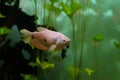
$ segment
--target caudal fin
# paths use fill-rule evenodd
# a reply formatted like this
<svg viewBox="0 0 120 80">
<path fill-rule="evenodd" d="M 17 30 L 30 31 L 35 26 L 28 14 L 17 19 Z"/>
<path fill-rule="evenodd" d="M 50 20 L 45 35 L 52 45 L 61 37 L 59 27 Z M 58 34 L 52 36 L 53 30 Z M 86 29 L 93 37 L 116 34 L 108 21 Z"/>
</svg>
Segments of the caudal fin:
<svg viewBox="0 0 120 80">
<path fill-rule="evenodd" d="M 25 29 L 21 29 L 20 31 L 22 38 L 22 39 L 25 43 L 29 43 L 31 39 L 31 32 Z"/>
</svg>

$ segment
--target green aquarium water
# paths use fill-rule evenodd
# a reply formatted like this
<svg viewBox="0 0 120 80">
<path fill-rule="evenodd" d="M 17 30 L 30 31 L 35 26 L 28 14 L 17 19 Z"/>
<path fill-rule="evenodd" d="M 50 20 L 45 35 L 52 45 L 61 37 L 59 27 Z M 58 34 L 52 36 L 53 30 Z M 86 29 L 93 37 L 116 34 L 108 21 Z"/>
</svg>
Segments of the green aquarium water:
<svg viewBox="0 0 120 80">
<path fill-rule="evenodd" d="M 0 80 L 120 80 L 120 37 L 119 32 L 120 34 L 120 7 L 119 9 L 120 1 L 118 0 L 0 0 Z M 29 35 L 22 35 L 20 32 L 21 29 L 26 29 L 32 33 L 37 31 L 38 27 L 43 27 L 50 30 L 59 32 L 70 38 L 71 42 L 62 49 L 58 50 L 52 50 L 56 45 L 56 40 L 52 38 L 50 41 L 48 36 L 46 39 L 39 34 L 39 39 L 44 41 L 42 43 L 36 40 L 35 45 L 43 45 L 49 47 L 48 43 L 53 41 L 53 45 L 51 49 L 45 50 L 45 51 L 37 48 L 29 42 Z M 28 38 L 25 44 L 23 37 Z M 51 34 L 52 37 L 56 36 L 58 34 Z M 31 39 L 36 39 L 32 34 Z M 51 35 L 45 32 L 42 34 L 46 34 Z"/>
</svg>

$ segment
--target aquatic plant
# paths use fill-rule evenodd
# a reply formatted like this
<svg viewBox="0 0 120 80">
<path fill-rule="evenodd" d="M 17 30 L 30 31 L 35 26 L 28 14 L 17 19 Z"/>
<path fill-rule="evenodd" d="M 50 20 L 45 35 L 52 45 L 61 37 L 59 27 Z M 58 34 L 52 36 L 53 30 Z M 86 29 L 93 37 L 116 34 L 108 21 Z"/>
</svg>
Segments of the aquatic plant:
<svg viewBox="0 0 120 80">
<path fill-rule="evenodd" d="M 77 77 L 80 73 L 81 72 L 83 71 L 79 69 L 81 68 L 74 66 L 69 66 L 67 69 L 67 70 L 72 78 L 75 79 L 73 78 Z"/>
<path fill-rule="evenodd" d="M 110 0 L 55 0 L 0 0 L 0 80 L 10 80 L 8 79 L 17 80 L 73 80 L 120 80 L 119 74 L 120 70 L 119 62 L 120 64 L 120 50 L 119 31 L 120 33 L 119 14 L 119 0 L 114 1 Z M 58 52 L 51 52 L 38 50 L 34 46 L 25 44 L 21 40 L 21 36 L 19 33 L 19 30 L 25 28 L 31 31 L 36 31 L 36 29 L 39 25 L 56 31 L 60 31 L 67 34 L 71 39 L 70 47 Z M 20 38 L 20 39 L 15 42 L 16 36 Z M 28 1 L 31 3 L 29 4 L 24 4 Z M 24 8 L 29 6 L 29 10 Z M 64 52 L 66 54 L 60 54 Z"/>
<path fill-rule="evenodd" d="M 5 27 L 0 27 L 0 36 L 5 35 L 9 33 L 10 33 L 11 30 Z"/>
<path fill-rule="evenodd" d="M 81 74 L 84 73 L 88 76 L 90 77 L 91 76 L 95 74 L 95 70 L 93 69 L 87 68 L 83 68 L 82 71 L 79 67 L 73 66 L 69 66 L 67 69 L 67 70 L 69 73 L 72 79 L 74 80 L 76 76 L 77 78 L 78 74 L 79 76 L 81 72 Z"/>
<path fill-rule="evenodd" d="M 77 59 L 78 61 L 77 56 L 77 46 L 76 41 L 77 43 L 76 38 L 77 40 L 76 35 L 77 31 L 76 30 L 76 26 L 80 26 L 79 25 L 79 22 L 77 25 L 75 24 L 75 20 L 74 15 L 75 17 L 76 13 L 82 9 L 81 4 L 77 2 L 72 0 L 70 1 L 66 1 L 65 3 L 61 1 L 57 0 L 51 0 L 50 3 L 47 3 L 45 0 L 46 3 L 43 5 L 46 7 L 43 7 L 47 9 L 49 14 L 48 15 L 48 21 L 47 25 L 49 26 L 50 24 L 50 26 L 54 25 L 55 22 L 57 17 L 59 16 L 62 11 L 67 15 L 71 22 L 72 26 L 72 48 L 73 52 L 72 50 L 74 62 L 74 66 L 77 67 L 78 63 L 77 65 Z M 81 64 L 82 61 L 83 47 L 82 43 L 83 45 L 84 41 L 83 43 L 84 40 L 85 28 L 86 30 L 85 26 L 86 28 L 86 19 L 84 19 L 85 21 L 82 22 L 84 22 L 81 27 L 83 27 L 82 37 L 80 38 L 82 38 L 81 41 L 82 41 L 81 44 L 81 51 L 80 55 L 81 53 L 80 63 L 79 65 L 81 66 L 82 62 Z M 77 79 L 77 77 L 74 77 L 74 79 Z M 51 19 L 54 20 L 52 23 Z M 76 68 L 73 69 L 76 71 Z M 54 19 L 52 18 L 54 15 Z M 78 27 L 77 27 L 78 29 L 80 28 Z M 45 17 L 45 14 L 44 15 Z"/>
<path fill-rule="evenodd" d="M 97 47 L 99 43 L 100 42 L 104 39 L 102 34 L 97 34 L 93 39 L 93 68 L 95 69 L 94 78 L 93 77 L 94 80 L 97 79 L 98 75 L 99 77 L 99 64 L 98 61 L 99 63 L 98 57 L 99 55 L 97 53 Z M 94 71 L 93 70 L 93 72 L 94 72 Z"/>
<path fill-rule="evenodd" d="M 31 62 L 28 64 L 34 67 L 37 67 L 35 66 L 39 67 L 44 70 L 46 69 L 50 69 L 55 67 L 55 64 L 44 61 L 40 61 L 40 60 L 37 56 L 36 58 L 36 62 Z"/>
<path fill-rule="evenodd" d="M 21 76 L 22 76 L 24 80 L 38 80 L 36 77 L 36 76 L 28 74 L 21 74 Z"/>
<path fill-rule="evenodd" d="M 116 48 L 120 49 L 120 42 L 116 41 L 112 44 L 114 44 Z"/>
<path fill-rule="evenodd" d="M 5 18 L 5 16 L 0 13 L 0 18 Z"/>
<path fill-rule="evenodd" d="M 88 76 L 90 76 L 96 71 L 89 68 L 86 68 L 85 71 Z"/>
<path fill-rule="evenodd" d="M 73 52 L 72 50 L 74 61 L 74 66 L 76 67 L 77 66 L 77 49 L 76 45 L 77 47 L 76 41 L 77 43 L 76 39 L 75 35 L 76 36 L 75 24 L 74 21 L 74 16 L 77 12 L 78 11 L 81 9 L 81 4 L 78 3 L 72 0 L 71 1 L 67 1 L 64 3 L 65 2 L 60 2 L 59 0 L 57 1 L 52 1 L 54 2 L 50 5 L 48 5 L 50 6 L 46 8 L 50 11 L 56 12 L 54 13 L 59 14 L 61 14 L 59 13 L 63 11 L 66 15 L 67 15 L 71 22 L 72 26 L 72 48 Z M 56 2 L 58 6 L 57 7 L 53 5 L 55 2 Z M 74 67 L 74 71 L 77 72 L 76 68 L 75 69 Z M 77 78 L 75 77 L 75 75 L 73 79 Z"/>
<path fill-rule="evenodd" d="M 103 36 L 104 35 L 98 34 L 93 38 L 94 42 L 99 42 L 103 40 Z"/>
</svg>

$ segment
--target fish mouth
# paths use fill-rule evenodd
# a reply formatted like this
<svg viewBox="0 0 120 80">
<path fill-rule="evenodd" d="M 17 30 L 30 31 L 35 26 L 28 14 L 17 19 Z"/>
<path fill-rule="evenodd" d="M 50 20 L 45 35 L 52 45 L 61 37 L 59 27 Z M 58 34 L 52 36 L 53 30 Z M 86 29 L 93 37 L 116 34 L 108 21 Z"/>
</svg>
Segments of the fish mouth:
<svg viewBox="0 0 120 80">
<path fill-rule="evenodd" d="M 72 41 L 70 40 L 66 42 L 66 46 L 67 45 Z"/>
</svg>

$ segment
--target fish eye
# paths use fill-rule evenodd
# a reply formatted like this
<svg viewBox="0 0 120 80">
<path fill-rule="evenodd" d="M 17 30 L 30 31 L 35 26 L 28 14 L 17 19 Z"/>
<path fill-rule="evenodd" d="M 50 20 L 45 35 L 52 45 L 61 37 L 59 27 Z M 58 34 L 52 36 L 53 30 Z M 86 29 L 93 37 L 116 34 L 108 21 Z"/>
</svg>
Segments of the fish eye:
<svg viewBox="0 0 120 80">
<path fill-rule="evenodd" d="M 64 40 L 63 40 L 64 42 L 66 41 Z"/>
<path fill-rule="evenodd" d="M 48 41 L 46 39 L 42 39 L 46 42 Z"/>
</svg>

